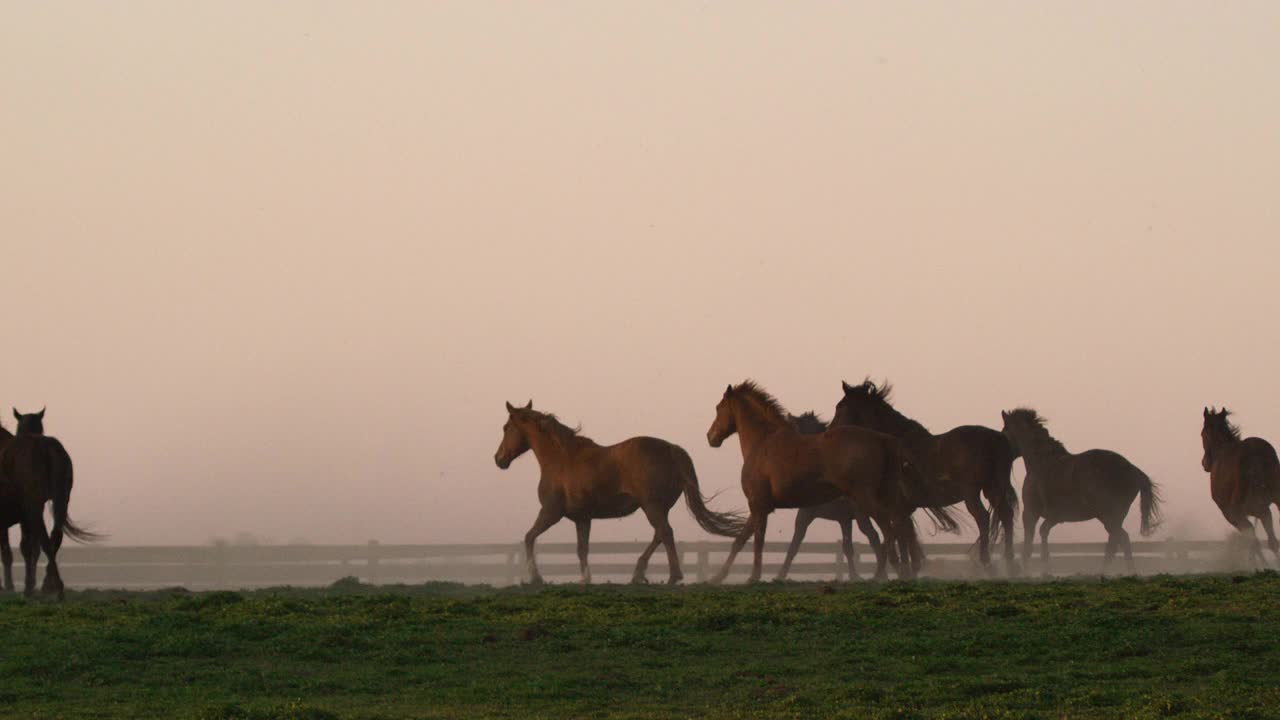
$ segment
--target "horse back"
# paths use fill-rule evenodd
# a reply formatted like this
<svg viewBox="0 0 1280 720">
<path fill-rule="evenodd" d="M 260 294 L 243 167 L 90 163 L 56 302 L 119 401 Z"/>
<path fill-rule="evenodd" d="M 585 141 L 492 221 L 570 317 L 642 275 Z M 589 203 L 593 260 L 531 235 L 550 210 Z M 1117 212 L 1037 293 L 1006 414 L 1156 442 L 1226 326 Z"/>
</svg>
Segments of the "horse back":
<svg viewBox="0 0 1280 720">
<path fill-rule="evenodd" d="M 621 491 L 640 499 L 655 489 L 662 495 L 678 494 L 694 471 L 691 457 L 682 447 L 659 438 L 644 436 L 637 436 L 613 445 L 600 448 L 599 469 L 604 473 L 615 478 Z"/>
<path fill-rule="evenodd" d="M 71 479 L 71 460 L 63 445 L 54 437 L 39 435 L 13 437 L 0 453 L 0 498 L 11 501 L 15 499 L 41 503 L 54 499 L 64 483 L 69 494 Z"/>
<path fill-rule="evenodd" d="M 1224 510 L 1234 509 L 1245 510 L 1253 514 L 1263 511 L 1270 503 L 1280 501 L 1280 461 L 1274 448 L 1268 441 L 1254 436 L 1229 446 L 1215 462 L 1211 474 L 1211 493 L 1216 503 Z"/>
</svg>

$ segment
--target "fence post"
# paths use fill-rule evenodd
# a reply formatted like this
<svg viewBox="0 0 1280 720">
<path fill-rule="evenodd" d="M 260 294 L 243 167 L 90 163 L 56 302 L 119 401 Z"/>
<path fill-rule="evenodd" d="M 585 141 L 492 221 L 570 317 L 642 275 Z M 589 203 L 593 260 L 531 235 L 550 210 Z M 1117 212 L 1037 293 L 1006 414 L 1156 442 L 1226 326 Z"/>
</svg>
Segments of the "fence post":
<svg viewBox="0 0 1280 720">
<path fill-rule="evenodd" d="M 368 552 L 368 557 L 367 561 L 369 581 L 370 584 L 377 584 L 379 580 L 379 542 L 376 540 L 369 540 L 367 544 Z"/>
<path fill-rule="evenodd" d="M 705 542 L 698 543 L 697 560 L 697 577 L 699 582 L 706 582 L 708 579 L 709 563 L 709 551 Z"/>
<path fill-rule="evenodd" d="M 840 581 L 844 579 L 844 557 L 842 545 L 838 544 L 835 553 L 835 576 L 837 581 Z"/>
<path fill-rule="evenodd" d="M 518 584 L 518 551 L 514 549 L 507 551 L 506 558 L 506 581 L 508 585 L 514 585 Z"/>
<path fill-rule="evenodd" d="M 227 586 L 227 542 L 220 540 L 215 543 L 213 555 L 214 573 L 214 583 L 216 588 L 224 590 Z"/>
</svg>

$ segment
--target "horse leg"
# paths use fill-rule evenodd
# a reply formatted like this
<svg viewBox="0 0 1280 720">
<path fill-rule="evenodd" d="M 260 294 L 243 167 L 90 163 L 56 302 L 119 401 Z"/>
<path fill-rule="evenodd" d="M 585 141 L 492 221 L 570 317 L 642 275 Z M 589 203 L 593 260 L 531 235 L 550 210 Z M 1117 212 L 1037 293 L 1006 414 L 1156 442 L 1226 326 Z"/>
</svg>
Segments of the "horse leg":
<svg viewBox="0 0 1280 720">
<path fill-rule="evenodd" d="M 739 553 L 754 530 L 754 526 L 758 518 L 757 514 L 753 512 L 749 517 L 743 528 L 735 538 L 731 547 L 729 554 L 723 567 L 710 581 L 711 584 L 721 584 L 728 576 L 733 563 Z"/>
<path fill-rule="evenodd" d="M 1272 520 L 1270 506 L 1264 508 L 1264 512 L 1260 517 L 1260 521 L 1268 539 L 1268 547 L 1272 552 L 1278 561 L 1280 561 L 1280 540 L 1277 540 Z"/>
<path fill-rule="evenodd" d="M 979 561 L 985 570 L 989 572 L 991 563 L 990 554 L 990 528 L 991 514 L 983 504 L 977 492 L 965 499 L 965 506 L 977 524 L 979 536 L 978 540 L 979 552 Z"/>
<path fill-rule="evenodd" d="M 646 550 L 646 554 L 642 556 L 644 564 L 637 567 L 638 576 L 633 578 L 633 582 L 646 582 L 642 572 L 647 568 L 648 557 L 656 550 L 657 543 L 662 543 L 666 549 L 669 568 L 669 575 L 668 584 L 675 584 L 683 579 L 678 552 L 675 547 L 674 534 L 668 519 L 669 507 L 653 506 L 646 506 L 644 511 L 655 531 L 654 540 Z"/>
<path fill-rule="evenodd" d="M 844 518 L 839 522 L 842 534 L 842 548 L 848 564 L 849 578 L 851 581 L 858 578 L 856 567 L 856 556 L 852 533 L 853 520 L 849 518 Z"/>
<path fill-rule="evenodd" d="M 39 548 L 34 539 L 34 533 L 28 530 L 27 522 L 23 522 L 20 540 L 20 549 L 24 562 L 24 595 L 28 597 L 34 595 L 35 583 L 39 552 Z"/>
<path fill-rule="evenodd" d="M 895 524 L 895 537 L 898 544 L 900 555 L 899 570 L 898 574 L 900 579 L 912 579 L 916 577 L 920 561 L 916 546 L 918 542 L 915 531 L 914 524 L 909 515 L 904 519 L 898 520 Z"/>
<path fill-rule="evenodd" d="M 879 572 L 883 571 L 885 563 L 885 551 L 881 541 L 880 536 L 870 518 L 864 513 L 857 510 L 854 514 L 854 521 L 867 539 L 877 560 L 877 579 L 885 579 L 879 576 Z M 851 557 L 850 562 L 853 562 Z"/>
<path fill-rule="evenodd" d="M 7 528 L 0 532 L 0 561 L 3 565 L 3 591 L 11 593 L 14 589 L 12 574 L 13 555 L 10 543 L 8 528 Z"/>
<path fill-rule="evenodd" d="M 575 521 L 577 538 L 577 554 L 580 565 L 581 585 L 589 585 L 591 581 L 591 574 L 588 561 L 591 521 L 589 517 L 588 519 Z"/>
<path fill-rule="evenodd" d="M 1036 531 L 1036 525 L 1039 519 L 1037 515 L 1024 506 L 1022 517 L 1024 532 L 1024 541 L 1022 553 L 1022 561 L 1024 565 L 1029 564 L 1033 548 Z"/>
<path fill-rule="evenodd" d="M 1040 528 L 1042 572 L 1045 577 L 1050 576 L 1050 560 L 1048 540 L 1049 532 L 1055 523 L 1046 518 Z"/>
<path fill-rule="evenodd" d="M 877 567 L 872 580 L 881 581 L 889 579 L 887 567 L 891 561 L 896 571 L 899 561 L 897 556 L 892 525 L 884 516 L 878 516 L 875 521 L 880 527 L 880 533 L 883 537 L 883 541 L 876 555 Z"/>
<path fill-rule="evenodd" d="M 524 540 L 527 570 L 529 575 L 529 583 L 535 585 L 543 584 L 543 580 L 537 569 L 534 551 L 534 545 L 536 538 L 558 522 L 563 514 L 557 510 L 543 506 L 540 511 L 531 528 L 527 533 Z"/>
<path fill-rule="evenodd" d="M 816 517 L 808 508 L 800 508 L 796 515 L 793 537 L 789 546 L 782 566 L 776 579 L 785 580 L 794 559 L 800 548 L 809 526 Z"/>
<path fill-rule="evenodd" d="M 1103 574 L 1107 574 L 1106 573 L 1114 559 L 1118 543 L 1118 536 L 1110 526 L 1107 526 L 1108 537 L 1104 553 L 1104 557 L 1102 569 Z"/>
<path fill-rule="evenodd" d="M 1129 574 L 1136 574 L 1135 564 L 1133 558 L 1131 541 L 1127 532 L 1121 527 L 1117 530 L 1118 541 L 1123 549 L 1125 556 L 1127 570 Z"/>
<path fill-rule="evenodd" d="M 747 583 L 755 583 L 760 580 L 762 573 L 762 562 L 768 514 L 761 514 L 755 527 L 754 538 L 753 568 Z"/>
<path fill-rule="evenodd" d="M 61 578 L 56 559 L 56 552 L 41 515 L 37 514 L 29 524 L 34 538 L 32 554 L 37 561 L 41 550 L 45 553 L 47 562 L 45 578 L 41 588 L 43 593 L 55 593 L 60 601 L 64 599 L 64 584 Z"/>
</svg>

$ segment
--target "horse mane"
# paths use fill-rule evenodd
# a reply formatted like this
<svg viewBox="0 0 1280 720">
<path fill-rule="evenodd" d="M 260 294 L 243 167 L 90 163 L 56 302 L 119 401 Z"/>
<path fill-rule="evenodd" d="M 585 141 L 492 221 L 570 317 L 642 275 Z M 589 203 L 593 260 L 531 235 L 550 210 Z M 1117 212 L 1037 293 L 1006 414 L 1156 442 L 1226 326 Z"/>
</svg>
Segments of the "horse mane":
<svg viewBox="0 0 1280 720">
<path fill-rule="evenodd" d="M 791 425 L 790 415 L 777 399 L 753 380 L 748 379 L 732 388 L 734 395 L 740 395 L 747 401 L 762 411 L 765 420 L 775 425 Z"/>
<path fill-rule="evenodd" d="M 1231 441 L 1241 441 L 1241 432 L 1238 426 L 1229 420 L 1231 413 L 1225 406 L 1219 410 L 1210 409 L 1208 420 L 1216 429 L 1223 431 L 1228 435 Z"/>
<path fill-rule="evenodd" d="M 554 413 L 546 413 L 531 409 L 520 411 L 535 425 L 546 433 L 557 445 L 566 450 L 575 444 L 584 442 L 594 444 L 591 439 L 581 435 L 582 426 L 572 427 L 566 426 Z"/>
<path fill-rule="evenodd" d="M 807 411 L 799 415 L 787 415 L 791 423 L 801 434 L 819 434 L 825 432 L 829 424 L 824 420 L 814 411 Z"/>
<path fill-rule="evenodd" d="M 904 415 L 894 407 L 891 401 L 893 389 L 892 384 L 887 380 L 878 385 L 867 376 L 862 384 L 853 389 L 854 393 L 861 394 L 875 403 L 893 421 L 900 424 L 906 432 L 918 432 L 928 434 L 927 428 L 917 421 Z"/>
<path fill-rule="evenodd" d="M 1033 437 L 1040 449 L 1045 449 L 1065 454 L 1069 452 L 1064 445 L 1050 434 L 1045 425 L 1047 420 L 1035 410 L 1027 407 L 1019 407 L 1007 413 L 1007 420 L 1021 422 L 1030 430 Z"/>
</svg>

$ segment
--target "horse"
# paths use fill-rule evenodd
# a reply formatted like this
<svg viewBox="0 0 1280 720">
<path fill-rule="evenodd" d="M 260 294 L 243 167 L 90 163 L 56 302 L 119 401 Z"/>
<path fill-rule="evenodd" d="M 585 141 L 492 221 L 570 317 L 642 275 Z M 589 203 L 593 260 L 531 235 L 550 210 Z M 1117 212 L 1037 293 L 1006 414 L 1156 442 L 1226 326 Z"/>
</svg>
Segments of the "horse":
<svg viewBox="0 0 1280 720">
<path fill-rule="evenodd" d="M 842 549 L 847 561 L 850 579 L 857 578 L 854 544 L 852 538 L 852 527 L 855 521 L 867 539 L 877 557 L 883 552 L 879 535 L 869 517 L 863 513 L 859 513 L 847 497 L 841 496 L 833 500 L 817 505 L 799 508 L 796 514 L 794 533 L 781 568 L 776 579 L 785 580 L 805 537 L 807 530 L 814 520 L 819 519 L 834 521 L 839 525 L 842 533 Z M 801 434 L 814 435 L 824 433 L 828 426 L 814 411 L 808 411 L 798 416 L 789 414 L 788 419 Z"/>
<path fill-rule="evenodd" d="M 8 529 L 21 521 L 20 501 L 15 492 L 0 477 L 0 562 L 3 566 L 3 584 L 0 588 L 6 592 L 12 592 L 14 588 L 12 573 L 13 556 Z M 0 423 L 0 454 L 14 436 Z"/>
<path fill-rule="evenodd" d="M 1230 411 L 1223 407 L 1219 412 L 1206 407 L 1203 412 L 1202 443 L 1204 451 L 1201 467 L 1210 474 L 1211 496 L 1229 523 L 1251 539 L 1250 558 L 1265 567 L 1266 563 L 1249 517 L 1258 517 L 1267 536 L 1269 549 L 1280 561 L 1280 545 L 1273 526 L 1270 505 L 1280 505 L 1280 461 L 1274 448 L 1268 441 L 1255 437 L 1241 439 L 1240 429 L 1228 419 Z"/>
<path fill-rule="evenodd" d="M 951 505 L 962 502 L 975 521 L 979 534 L 978 547 L 980 564 L 990 570 L 990 544 L 997 541 L 1003 528 L 1004 552 L 1007 571 L 1015 572 L 1013 544 L 1014 522 L 1018 499 L 1010 478 L 1015 457 L 1008 441 L 1000 431 L 977 425 L 960 426 L 935 436 L 919 422 L 900 413 L 891 403 L 892 387 L 887 381 L 879 386 L 868 379 L 856 387 L 842 381 L 843 395 L 836 407 L 831 425 L 858 425 L 899 437 L 906 446 L 914 462 L 931 480 L 926 497 L 931 505 Z M 984 494 L 994 511 L 990 513 L 981 501 Z"/>
<path fill-rule="evenodd" d="M 1161 499 L 1158 486 L 1143 472 L 1120 454 L 1107 450 L 1094 449 L 1079 453 L 1071 453 L 1047 431 L 1044 418 L 1031 408 L 1019 408 L 1012 411 L 1002 411 L 1003 430 L 1016 455 L 1024 458 L 1026 473 L 1022 494 L 1024 535 L 1023 562 L 1027 562 L 1031 554 L 1037 521 L 1044 518 L 1040 531 L 1043 572 L 1049 574 L 1048 534 L 1053 526 L 1065 522 L 1077 522 L 1098 519 L 1109 533 L 1102 570 L 1109 568 L 1119 546 L 1123 548 L 1129 572 L 1134 570 L 1131 542 L 1122 525 L 1135 498 L 1140 496 L 1141 535 L 1150 536 L 1161 523 Z"/>
<path fill-rule="evenodd" d="M 37 563 L 42 550 L 48 560 L 42 592 L 56 593 L 59 600 L 64 599 L 65 589 L 56 560 L 64 535 L 81 542 L 92 542 L 102 537 L 76 525 L 69 516 L 69 505 L 73 482 L 72 460 L 63 445 L 55 438 L 44 435 L 43 420 L 45 412 L 21 414 L 14 408 L 13 412 L 18 424 L 16 433 L 0 452 L 0 495 L 9 509 L 0 520 L 7 523 L 15 516 L 22 529 L 21 549 L 25 566 L 24 594 L 33 595 Z M 45 504 L 52 501 L 53 527 L 51 534 L 45 526 L 43 514 Z M 5 560 L 12 558 L 10 550 Z M 9 571 L 6 561 L 6 576 Z"/>
<path fill-rule="evenodd" d="M 715 448 L 737 432 L 744 460 L 740 481 L 749 506 L 749 517 L 733 543 L 726 563 L 712 582 L 723 582 L 747 539 L 754 534 L 754 562 L 749 582 L 761 579 L 763 546 L 768 515 L 777 508 L 800 508 L 828 502 L 842 494 L 849 498 L 854 506 L 874 519 L 884 534 L 887 548 L 877 559 L 877 577 L 884 577 L 888 547 L 899 546 L 894 567 L 901 578 L 913 577 L 912 563 L 898 560 L 908 558 L 917 534 L 910 514 L 919 506 L 912 499 L 923 491 L 924 477 L 908 460 L 905 449 L 897 439 L 875 431 L 850 426 L 831 428 L 819 435 L 802 435 L 793 425 L 778 400 L 749 379 L 737 386 L 729 385 L 716 407 L 716 416 L 707 433 L 708 444 Z M 954 519 L 941 507 L 927 507 L 927 512 L 938 527 L 950 531 L 958 529 Z"/>
<path fill-rule="evenodd" d="M 534 410 L 531 401 L 521 409 L 506 403 L 508 417 L 494 461 L 500 469 L 507 469 L 516 458 L 532 449 L 542 471 L 537 494 L 542 506 L 524 541 L 530 584 L 542 584 L 534 557 L 535 539 L 566 516 L 575 523 L 582 584 L 591 582 L 588 556 L 591 520 L 623 517 L 641 509 L 654 529 L 653 539 L 640 556 L 631 581 L 644 584 L 648 561 L 660 543 L 666 546 L 670 572 L 668 584 L 678 583 L 683 577 L 668 513 L 682 494 L 693 517 L 706 532 L 731 538 L 740 532 L 744 522 L 739 513 L 716 513 L 707 508 L 708 499 L 701 494 L 692 460 L 684 449 L 665 440 L 649 437 L 635 437 L 611 446 L 602 446 L 559 421 L 555 415 Z"/>
</svg>

